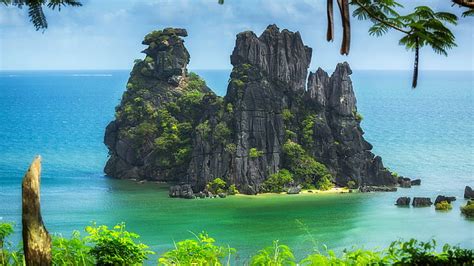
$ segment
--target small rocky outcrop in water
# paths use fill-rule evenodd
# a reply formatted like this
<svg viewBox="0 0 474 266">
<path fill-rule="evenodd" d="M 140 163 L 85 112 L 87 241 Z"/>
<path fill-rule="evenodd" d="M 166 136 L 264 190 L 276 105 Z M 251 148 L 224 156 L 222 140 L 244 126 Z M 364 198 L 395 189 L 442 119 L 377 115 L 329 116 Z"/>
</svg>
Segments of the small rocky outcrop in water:
<svg viewBox="0 0 474 266">
<path fill-rule="evenodd" d="M 399 206 L 409 206 L 411 200 L 410 197 L 399 197 L 396 202 L 396 205 Z"/>
<path fill-rule="evenodd" d="M 452 196 L 453 197 L 442 196 L 444 195 L 438 195 L 436 198 L 434 203 L 435 205 L 444 201 L 448 202 L 446 203 L 451 203 L 452 201 L 456 201 L 456 197 Z"/>
<path fill-rule="evenodd" d="M 422 197 L 414 197 L 412 203 L 413 207 L 428 207 L 432 205 L 433 205 L 430 198 Z"/>
<path fill-rule="evenodd" d="M 474 199 L 474 191 L 470 186 L 466 186 L 464 192 L 464 198 L 467 199 Z"/>
<path fill-rule="evenodd" d="M 188 184 L 183 184 L 179 185 L 175 185 L 170 187 L 169 192 L 169 196 L 175 198 L 182 198 L 191 199 L 195 198 L 195 196 L 191 186 Z"/>
<path fill-rule="evenodd" d="M 365 186 L 371 190 L 377 186 L 395 186 L 398 180 L 384 166 L 381 158 L 371 152 L 372 147 L 363 137 L 364 133 L 360 126 L 361 117 L 357 112 L 356 101 L 350 77 L 352 71 L 347 63 L 338 64 L 331 76 L 320 68 L 307 79 L 312 50 L 304 44 L 299 33 L 286 30 L 280 31 L 275 25 L 271 25 L 259 36 L 250 31 L 237 34 L 235 49 L 230 57 L 233 68 L 225 97 L 217 97 L 197 75 L 189 74 L 186 68 L 189 58 L 183 39 L 187 34 L 184 29 L 166 29 L 148 34 L 143 43 L 148 46 L 145 59 L 137 62 L 133 69 L 120 105 L 116 109 L 116 119 L 106 127 L 105 142 L 111 155 L 105 168 L 106 175 L 118 178 L 155 180 L 189 184 L 194 191 L 204 191 L 207 183 L 217 178 L 224 179 L 229 187 L 233 183 L 241 193 L 254 194 L 264 190 L 264 182 L 273 174 L 285 168 L 293 172 L 294 185 L 315 186 L 331 182 L 344 187 L 351 180 L 358 186 Z M 394 191 L 389 187 L 377 190 Z"/>
</svg>

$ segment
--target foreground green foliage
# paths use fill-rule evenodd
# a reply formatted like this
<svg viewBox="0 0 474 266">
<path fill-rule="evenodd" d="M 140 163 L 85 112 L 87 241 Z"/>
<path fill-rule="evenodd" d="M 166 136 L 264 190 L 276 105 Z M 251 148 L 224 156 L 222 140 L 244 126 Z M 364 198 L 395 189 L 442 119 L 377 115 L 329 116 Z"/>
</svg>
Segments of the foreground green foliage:
<svg viewBox="0 0 474 266">
<path fill-rule="evenodd" d="M 444 245 L 440 251 L 436 250 L 437 244 L 434 240 L 423 242 L 412 239 L 408 241 L 393 241 L 388 248 L 383 250 L 353 249 L 345 250 L 339 255 L 323 246 L 323 250 L 316 248 L 316 241 L 313 241 L 314 248 L 308 247 L 312 252 L 301 260 L 297 259 L 289 246 L 282 244 L 278 241 L 274 241 L 272 245 L 259 250 L 250 258 L 249 265 L 254 266 L 260 265 L 273 266 L 300 265 L 308 266 L 331 265 L 343 266 L 350 265 L 474 265 L 474 251 L 470 249 L 463 249 L 457 246 Z M 83 237 L 76 230 L 69 239 L 61 236 L 53 236 L 52 249 L 53 265 L 142 265 L 150 254 L 154 254 L 146 245 L 135 242 L 139 236 L 125 230 L 125 224 L 121 223 L 110 229 L 106 226 L 98 226 L 94 225 L 86 227 L 89 236 Z M 216 245 L 216 240 L 204 232 L 194 238 L 174 243 L 174 248 L 162 254 L 158 260 L 158 265 L 190 265 L 209 266 L 239 264 L 234 247 Z M 0 250 L 0 265 L 25 265 L 21 248 L 15 251 L 3 244 Z M 5 239 L 14 231 L 12 225 L 7 223 L 0 223 L 0 238 L 5 244 Z"/>
<path fill-rule="evenodd" d="M 465 216 L 470 218 L 474 218 L 474 201 L 470 200 L 469 200 L 466 205 L 462 206 L 461 209 L 461 213 L 465 215 Z"/>
<path fill-rule="evenodd" d="M 293 179 L 292 175 L 289 171 L 285 169 L 281 169 L 280 171 L 269 176 L 269 178 L 264 181 L 264 190 L 268 192 L 279 193 L 284 191 L 285 186 L 290 185 L 288 184 L 293 183 Z"/>
<path fill-rule="evenodd" d="M 279 241 L 274 241 L 272 246 L 267 247 L 259 251 L 256 255 L 251 258 L 250 265 L 266 265 L 271 266 L 276 265 L 274 266 L 281 265 L 296 265 L 294 256 L 292 250 L 288 246 L 279 244 Z"/>
<path fill-rule="evenodd" d="M 53 236 L 52 243 L 52 259 L 54 264 L 59 265 L 95 265 L 95 260 L 94 256 L 90 253 L 91 247 L 87 243 L 86 239 L 82 238 L 79 231 L 74 231 L 70 239 L 60 236 Z"/>
<path fill-rule="evenodd" d="M 229 261 L 231 254 L 236 253 L 235 249 L 228 247 L 216 246 L 214 239 L 208 236 L 208 234 L 204 232 L 195 237 L 196 239 L 185 240 L 174 244 L 176 248 L 165 253 L 159 258 L 158 263 L 161 265 L 214 265 L 212 266 L 222 265 L 221 261 L 222 261 L 227 257 Z M 227 265 L 229 265 L 228 261 Z"/>
<path fill-rule="evenodd" d="M 139 239 L 139 235 L 126 231 L 124 223 L 120 223 L 111 229 L 104 225 L 98 226 L 94 224 L 85 228 L 89 235 L 86 240 L 95 245 L 91 248 L 90 252 L 95 258 L 98 265 L 131 265 L 140 264 L 147 259 L 149 254 L 155 254 L 144 244 L 135 242 L 135 239 Z"/>
</svg>

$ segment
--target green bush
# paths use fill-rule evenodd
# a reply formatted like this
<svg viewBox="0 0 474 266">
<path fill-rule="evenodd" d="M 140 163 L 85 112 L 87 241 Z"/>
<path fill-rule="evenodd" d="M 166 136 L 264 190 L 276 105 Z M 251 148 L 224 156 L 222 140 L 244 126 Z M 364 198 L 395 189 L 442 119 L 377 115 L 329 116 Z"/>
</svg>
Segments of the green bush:
<svg viewBox="0 0 474 266">
<path fill-rule="evenodd" d="M 460 208 L 462 215 L 463 213 L 466 217 L 473 218 L 474 216 L 474 201 L 470 200 L 469 200 L 466 205 L 460 207 L 462 208 Z"/>
<path fill-rule="evenodd" d="M 226 106 L 226 110 L 227 112 L 232 114 L 233 112 L 233 107 L 232 103 L 228 103 Z"/>
<path fill-rule="evenodd" d="M 291 112 L 290 110 L 285 108 L 285 109 L 282 110 L 282 116 L 285 123 L 291 122 L 291 121 L 294 117 L 294 116 Z"/>
<path fill-rule="evenodd" d="M 234 195 L 239 194 L 239 192 L 235 184 L 232 184 L 232 186 L 231 184 L 227 190 L 227 193 L 230 195 Z"/>
<path fill-rule="evenodd" d="M 261 266 L 259 265 L 271 266 L 296 265 L 295 258 L 292 251 L 288 246 L 279 244 L 279 241 L 274 241 L 272 246 L 267 247 L 261 250 L 255 255 L 251 258 L 250 263 L 251 266 Z"/>
<path fill-rule="evenodd" d="M 316 118 L 316 116 L 314 115 L 309 115 L 303 120 L 302 125 L 303 141 L 306 145 L 310 146 L 313 144 L 314 140 L 314 126 Z"/>
<path fill-rule="evenodd" d="M 5 239 L 9 236 L 14 232 L 12 223 L 0 223 L 0 265 L 5 265 L 10 261 L 9 254 L 10 252 L 4 247 L 5 245 Z"/>
<path fill-rule="evenodd" d="M 332 186 L 328 183 L 331 181 L 332 177 L 325 165 L 318 162 L 312 157 L 306 153 L 304 149 L 299 144 L 294 142 L 291 140 L 287 140 L 283 147 L 284 156 L 285 160 L 284 164 L 293 174 L 295 180 L 302 183 L 305 188 L 322 187 L 323 189 L 327 189 Z"/>
<path fill-rule="evenodd" d="M 279 193 L 284 191 L 284 187 L 289 184 L 293 182 L 292 174 L 287 170 L 286 169 L 282 169 L 279 171 L 271 175 L 265 180 L 263 184 L 266 191 L 270 192 Z"/>
<path fill-rule="evenodd" d="M 355 181 L 351 180 L 349 182 L 348 180 L 347 187 L 350 189 L 355 189 L 357 185 L 357 183 Z"/>
<path fill-rule="evenodd" d="M 228 247 L 215 246 L 215 240 L 203 232 L 196 237 L 197 239 L 181 241 L 175 244 L 175 249 L 165 252 L 158 260 L 159 265 L 200 265 L 205 266 L 203 265 L 215 266 L 222 265 L 222 261 L 227 257 L 227 266 L 229 263 L 231 254 L 235 253 L 235 249 Z"/>
<path fill-rule="evenodd" d="M 448 202 L 446 201 L 442 201 L 440 202 L 436 204 L 435 203 L 435 208 L 436 210 L 440 210 L 445 211 L 450 210 L 452 209 L 452 205 Z"/>
<path fill-rule="evenodd" d="M 206 185 L 206 189 L 213 194 L 224 193 L 227 185 L 225 181 L 220 178 L 215 178 L 215 179 L 211 181 Z"/>
<path fill-rule="evenodd" d="M 207 120 L 199 124 L 196 128 L 197 132 L 204 138 L 206 138 L 208 137 L 210 132 L 211 132 L 211 127 L 210 129 L 209 121 Z"/>
<path fill-rule="evenodd" d="M 230 143 L 226 145 L 224 149 L 227 152 L 232 154 L 236 152 L 237 147 L 236 144 L 232 143 Z"/>
<path fill-rule="evenodd" d="M 323 176 L 316 182 L 316 188 L 323 191 L 328 190 L 334 187 L 334 185 L 331 181 L 331 175 L 327 174 Z"/>
<path fill-rule="evenodd" d="M 474 254 L 473 250 L 460 248 L 455 246 L 453 247 L 447 244 L 443 246 L 442 252 L 436 254 L 436 241 L 432 240 L 428 242 L 423 242 L 412 239 L 406 242 L 400 241 L 393 241 L 385 253 L 387 253 L 386 258 L 390 264 L 403 265 L 473 265 L 474 261 Z"/>
<path fill-rule="evenodd" d="M 53 236 L 52 241 L 52 260 L 54 265 L 96 265 L 94 256 L 90 253 L 91 247 L 87 245 L 87 241 L 81 237 L 79 231 L 74 231 L 70 239 L 65 238 L 61 236 Z"/>
<path fill-rule="evenodd" d="M 220 122 L 216 125 L 215 130 L 215 137 L 219 142 L 224 143 L 228 140 L 231 134 L 231 130 L 226 126 L 228 125 L 224 122 Z"/>
<path fill-rule="evenodd" d="M 111 229 L 104 225 L 98 226 L 95 223 L 91 226 L 87 226 L 85 230 L 90 235 L 86 237 L 86 240 L 94 245 L 90 250 L 90 254 L 93 255 L 98 265 L 129 265 L 142 264 L 147 259 L 149 254 L 154 254 L 154 252 L 150 251 L 147 245 L 140 243 L 136 243 L 135 240 L 139 238 L 139 235 L 126 231 L 124 222 L 115 226 Z"/>
<path fill-rule="evenodd" d="M 353 114 L 356 120 L 360 122 L 363 120 L 363 116 L 359 113 L 355 111 L 354 110 Z"/>
<path fill-rule="evenodd" d="M 197 73 L 191 72 L 188 75 L 188 84 L 187 89 L 189 90 L 193 90 L 202 91 L 203 88 L 207 86 L 206 85 L 205 81 L 196 74 Z"/>
<path fill-rule="evenodd" d="M 258 150 L 255 148 L 251 148 L 249 151 L 249 157 L 254 159 L 259 157 L 263 156 L 263 151 Z"/>
</svg>

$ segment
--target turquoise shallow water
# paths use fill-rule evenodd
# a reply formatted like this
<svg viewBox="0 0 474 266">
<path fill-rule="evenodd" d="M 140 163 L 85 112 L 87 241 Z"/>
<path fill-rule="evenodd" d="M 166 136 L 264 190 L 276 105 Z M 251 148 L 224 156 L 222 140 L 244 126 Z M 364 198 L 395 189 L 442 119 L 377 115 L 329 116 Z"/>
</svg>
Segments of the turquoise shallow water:
<svg viewBox="0 0 474 266">
<path fill-rule="evenodd" d="M 165 185 L 153 184 L 142 185 L 127 181 L 112 180 L 103 176 L 102 170 L 107 157 L 107 150 L 102 143 L 104 128 L 112 118 L 128 77 L 128 71 L 84 71 L 22 72 L 0 72 L 0 219 L 20 223 L 21 201 L 20 181 L 35 153 L 43 156 L 42 198 L 44 219 L 50 231 L 65 234 L 88 225 L 91 220 L 110 225 L 125 220 L 129 229 L 142 235 L 142 240 L 160 253 L 172 246 L 173 241 L 192 237 L 191 232 L 206 230 L 222 244 L 228 244 L 239 250 L 239 261 L 244 261 L 256 249 L 268 245 L 275 239 L 292 246 L 300 258 L 312 248 L 312 239 L 331 248 L 340 249 L 354 245 L 370 247 L 385 246 L 394 239 L 415 237 L 424 240 L 434 237 L 439 241 L 474 248 L 474 221 L 466 219 L 459 214 L 459 206 L 465 202 L 462 198 L 464 185 L 474 186 L 474 72 L 422 72 L 419 88 L 415 90 L 409 89 L 411 72 L 397 71 L 354 71 L 353 78 L 360 113 L 365 117 L 362 124 L 366 137 L 374 146 L 374 152 L 382 157 L 386 165 L 399 174 L 422 179 L 422 186 L 390 193 L 329 195 L 313 196 L 308 195 L 252 197 L 242 196 L 211 200 L 188 200 L 168 199 Z M 440 213 L 431 208 L 397 208 L 393 204 L 398 196 L 429 196 L 433 198 L 440 193 L 459 197 L 449 213 Z M 197 71 L 219 95 L 225 94 L 229 71 Z M 307 227 L 309 234 L 302 228 L 301 223 Z"/>
</svg>

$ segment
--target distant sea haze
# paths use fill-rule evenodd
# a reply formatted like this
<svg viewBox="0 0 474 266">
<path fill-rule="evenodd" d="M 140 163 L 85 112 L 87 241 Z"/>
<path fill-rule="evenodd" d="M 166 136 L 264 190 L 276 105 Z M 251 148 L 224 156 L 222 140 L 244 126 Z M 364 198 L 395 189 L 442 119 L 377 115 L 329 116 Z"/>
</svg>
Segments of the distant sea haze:
<svg viewBox="0 0 474 266">
<path fill-rule="evenodd" d="M 409 189 L 400 189 L 395 193 L 367 194 L 271 196 L 259 198 L 239 196 L 213 200 L 180 200 L 168 198 L 166 186 L 158 184 L 137 184 L 130 181 L 104 178 L 103 169 L 108 154 L 103 142 L 105 126 L 114 118 L 114 110 L 124 92 L 130 70 L 118 70 L 76 71 L 0 71 L 0 221 L 15 221 L 18 232 L 21 224 L 21 179 L 34 156 L 41 153 L 43 160 L 42 198 L 44 220 L 50 232 L 69 234 L 75 229 L 80 230 L 92 221 L 111 225 L 125 220 L 128 229 L 142 235 L 142 241 L 160 253 L 172 247 L 173 241 L 194 237 L 188 232 L 206 231 L 221 243 L 237 248 L 240 256 L 244 257 L 277 239 L 293 248 L 298 256 L 306 255 L 310 237 L 334 250 L 363 244 L 367 247 L 382 247 L 399 238 L 427 240 L 434 237 L 439 243 L 446 242 L 474 249 L 474 222 L 460 215 L 459 206 L 464 203 L 463 190 L 466 185 L 474 186 L 474 72 L 421 71 L 418 89 L 411 89 L 411 71 L 368 71 L 354 70 L 352 77 L 359 112 L 364 118 L 362 124 L 366 139 L 374 146 L 373 150 L 391 170 L 403 176 L 422 179 L 422 186 Z M 398 208 L 393 204 L 399 196 L 421 196 L 434 198 L 438 194 L 457 197 L 452 211 L 445 213 L 436 212 L 433 208 Z M 195 70 L 218 95 L 225 95 L 230 70 Z M 300 222 L 310 230 L 311 237 L 302 228 Z"/>
</svg>

